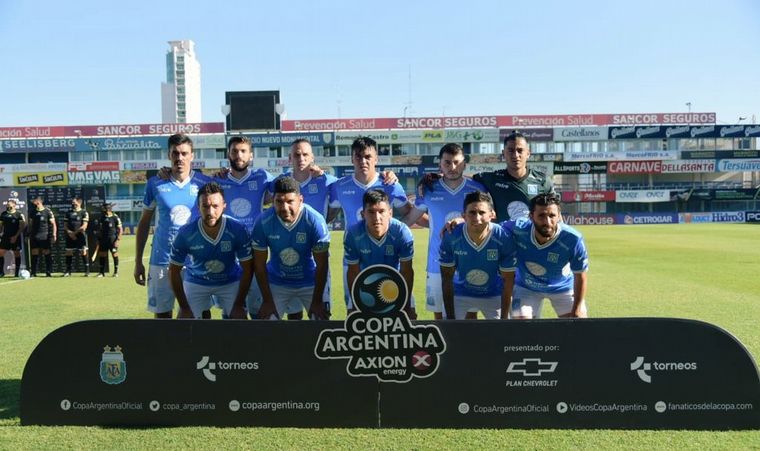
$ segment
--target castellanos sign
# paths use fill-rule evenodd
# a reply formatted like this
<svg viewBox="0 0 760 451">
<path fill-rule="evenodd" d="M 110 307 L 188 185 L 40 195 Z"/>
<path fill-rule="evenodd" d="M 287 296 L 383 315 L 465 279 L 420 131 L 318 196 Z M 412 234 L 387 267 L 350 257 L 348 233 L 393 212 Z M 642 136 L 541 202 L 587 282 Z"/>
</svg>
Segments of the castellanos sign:
<svg viewBox="0 0 760 451">
<path fill-rule="evenodd" d="M 315 355 L 320 359 L 348 359 L 347 372 L 352 377 L 376 377 L 379 381 L 405 383 L 413 379 L 429 377 L 437 371 L 441 356 L 446 350 L 446 344 L 439 328 L 435 325 L 413 325 L 403 309 L 410 296 L 406 282 L 398 271 L 387 265 L 373 265 L 360 272 L 350 290 L 357 310 L 348 315 L 343 328 L 322 330 L 315 348 Z"/>
</svg>

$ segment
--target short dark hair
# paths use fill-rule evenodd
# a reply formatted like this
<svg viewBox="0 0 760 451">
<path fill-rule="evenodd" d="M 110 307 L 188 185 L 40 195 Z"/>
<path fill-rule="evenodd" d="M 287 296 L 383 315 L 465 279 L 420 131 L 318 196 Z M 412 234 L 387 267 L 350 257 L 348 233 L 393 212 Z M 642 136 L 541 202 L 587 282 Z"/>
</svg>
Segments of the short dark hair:
<svg viewBox="0 0 760 451">
<path fill-rule="evenodd" d="M 184 144 L 188 144 L 193 151 L 193 142 L 191 138 L 187 135 L 183 134 L 173 134 L 168 139 L 168 147 L 170 151 L 174 147 Z"/>
<path fill-rule="evenodd" d="M 532 213 L 534 212 L 537 205 L 542 206 L 557 205 L 558 209 L 561 209 L 561 199 L 559 195 L 553 192 L 549 192 L 543 193 L 537 195 L 531 199 L 529 207 L 529 212 Z"/>
<path fill-rule="evenodd" d="M 512 141 L 516 141 L 518 139 L 524 139 L 528 144 L 528 140 L 526 136 L 517 130 L 513 130 L 510 134 L 506 136 L 503 144 L 505 149 L 507 146 L 508 142 Z"/>
<path fill-rule="evenodd" d="M 352 155 L 357 153 L 362 152 L 367 149 L 370 148 L 374 149 L 377 154 L 377 145 L 376 141 L 371 138 L 367 137 L 359 137 L 353 141 L 351 147 Z"/>
<path fill-rule="evenodd" d="M 83 200 L 82 197 L 78 196 L 74 196 L 70 199 L 73 201 L 75 200 L 79 202 L 80 203 L 82 203 Z"/>
<path fill-rule="evenodd" d="M 452 155 L 464 154 L 464 150 L 460 144 L 454 143 L 448 143 L 441 147 L 439 154 L 439 159 L 442 159 L 444 152 Z"/>
<path fill-rule="evenodd" d="M 363 196 L 363 208 L 365 208 L 369 205 L 375 205 L 384 202 L 388 203 L 390 205 L 389 197 L 383 190 L 377 189 L 372 189 L 365 192 Z"/>
<path fill-rule="evenodd" d="M 238 144 L 248 144 L 250 148 L 251 147 L 252 147 L 251 141 L 248 137 L 241 135 L 237 135 L 239 136 L 234 136 L 229 139 L 227 145 L 227 149 L 229 150 L 233 145 Z"/>
<path fill-rule="evenodd" d="M 463 204 L 463 210 L 464 212 L 469 204 L 483 202 L 487 203 L 492 211 L 494 210 L 493 200 L 490 194 L 486 192 L 475 190 L 475 191 L 468 193 L 465 197 Z"/>
<path fill-rule="evenodd" d="M 281 176 L 276 179 L 274 183 L 273 190 L 274 194 L 284 194 L 293 193 L 300 194 L 300 183 L 290 176 Z"/>
<path fill-rule="evenodd" d="M 302 143 L 309 144 L 311 147 L 311 142 L 307 139 L 303 138 L 299 138 L 295 140 L 290 144 L 291 149 L 297 145 Z"/>
<path fill-rule="evenodd" d="M 204 185 L 199 189 L 198 194 L 198 201 L 200 205 L 200 200 L 201 196 L 207 196 L 213 194 L 220 194 L 224 199 L 224 190 L 221 185 L 216 182 L 212 181 Z"/>
</svg>

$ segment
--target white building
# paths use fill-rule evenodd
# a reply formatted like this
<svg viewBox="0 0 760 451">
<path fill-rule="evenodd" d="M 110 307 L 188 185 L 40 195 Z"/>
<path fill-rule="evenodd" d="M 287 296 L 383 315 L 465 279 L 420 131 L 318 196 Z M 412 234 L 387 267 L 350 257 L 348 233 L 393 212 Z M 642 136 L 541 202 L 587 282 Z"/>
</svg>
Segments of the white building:
<svg viewBox="0 0 760 451">
<path fill-rule="evenodd" d="M 169 41 L 170 48 L 166 56 L 167 80 L 161 85 L 162 109 L 162 123 L 202 123 L 201 112 L 201 91 L 200 64 L 196 58 L 193 41 L 189 40 L 180 41 Z"/>
</svg>

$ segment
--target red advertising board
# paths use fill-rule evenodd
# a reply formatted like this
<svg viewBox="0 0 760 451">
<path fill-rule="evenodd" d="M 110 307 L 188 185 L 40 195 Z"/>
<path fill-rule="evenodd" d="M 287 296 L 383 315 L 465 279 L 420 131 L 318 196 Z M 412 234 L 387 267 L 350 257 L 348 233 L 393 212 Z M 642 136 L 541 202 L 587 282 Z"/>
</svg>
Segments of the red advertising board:
<svg viewBox="0 0 760 451">
<path fill-rule="evenodd" d="M 560 115 L 504 115 L 392 118 L 321 119 L 317 120 L 282 120 L 282 131 L 356 130 L 385 129 L 449 128 L 466 127 L 539 127 L 572 126 L 635 125 L 660 124 L 714 124 L 716 120 L 716 113 L 641 113 L 619 114 L 582 114 Z"/>
<path fill-rule="evenodd" d="M 72 162 L 68 163 L 68 172 L 89 171 L 118 171 L 120 164 L 118 161 L 109 162 L 111 161 L 100 161 L 96 162 Z"/>
<path fill-rule="evenodd" d="M 612 161 L 608 162 L 608 167 L 607 172 L 610 174 L 641 174 L 662 173 L 662 161 L 644 160 L 642 161 Z"/>
<path fill-rule="evenodd" d="M 562 198 L 562 202 L 568 203 L 577 202 L 615 202 L 615 191 L 566 191 L 561 194 Z"/>
<path fill-rule="evenodd" d="M 75 136 L 114 136 L 137 135 L 169 135 L 177 133 L 194 134 L 217 133 L 224 133 L 224 123 L 220 123 L 154 124 L 126 124 L 104 125 L 72 126 L 45 126 L 23 127 L 0 127 L 0 139 L 19 138 L 27 138 Z"/>
</svg>

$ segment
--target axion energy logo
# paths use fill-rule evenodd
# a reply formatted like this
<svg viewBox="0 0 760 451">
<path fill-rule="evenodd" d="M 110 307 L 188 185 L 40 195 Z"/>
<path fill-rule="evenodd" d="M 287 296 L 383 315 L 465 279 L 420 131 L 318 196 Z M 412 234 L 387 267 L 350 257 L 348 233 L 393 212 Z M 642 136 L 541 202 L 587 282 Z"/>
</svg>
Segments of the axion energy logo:
<svg viewBox="0 0 760 451">
<path fill-rule="evenodd" d="M 315 355 L 321 359 L 348 359 L 347 373 L 353 377 L 373 376 L 384 382 L 408 382 L 414 377 L 425 378 L 435 373 L 439 365 L 440 357 L 447 348 L 439 328 L 433 325 L 413 325 L 403 309 L 410 295 L 406 282 L 396 269 L 385 265 L 373 265 L 360 272 L 351 289 L 354 302 L 358 309 L 346 318 L 344 328 L 322 330 L 315 348 Z"/>
</svg>

